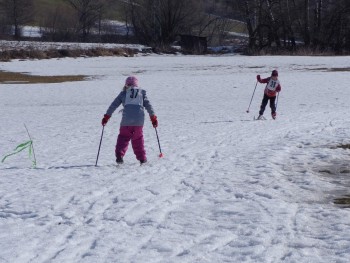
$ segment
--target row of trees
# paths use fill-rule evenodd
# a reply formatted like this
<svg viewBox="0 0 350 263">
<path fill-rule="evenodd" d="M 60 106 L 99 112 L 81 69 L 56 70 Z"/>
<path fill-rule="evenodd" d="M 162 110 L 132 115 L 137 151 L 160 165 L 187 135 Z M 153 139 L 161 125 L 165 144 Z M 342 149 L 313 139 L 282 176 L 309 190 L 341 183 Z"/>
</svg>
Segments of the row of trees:
<svg viewBox="0 0 350 263">
<path fill-rule="evenodd" d="M 14 28 L 14 34 L 17 38 L 21 35 L 20 28 L 21 26 L 26 24 L 32 21 L 33 17 L 33 0 L 0 0 L 0 15 L 2 30 L 4 30 L 7 26 L 8 30 L 12 25 Z"/>
<path fill-rule="evenodd" d="M 115 9 L 120 14 L 118 18 L 124 21 L 127 29 L 131 29 L 138 42 L 152 46 L 165 47 L 171 45 L 179 34 L 190 34 L 207 37 L 212 44 L 221 44 L 228 35 L 229 31 L 237 31 L 238 24 L 232 21 L 239 21 L 244 22 L 244 26 L 248 36 L 248 46 L 250 51 L 254 52 L 264 49 L 285 49 L 294 50 L 299 46 L 303 46 L 313 49 L 331 49 L 338 52 L 350 51 L 350 0 L 344 0 L 58 0 L 46 6 L 40 10 L 36 7 L 34 0 L 0 0 L 0 24 L 5 25 L 13 25 L 16 38 L 20 36 L 20 29 L 22 25 L 34 22 L 47 30 L 54 40 L 60 39 L 69 40 L 78 36 L 80 41 L 89 41 L 94 34 L 114 34 L 113 29 L 108 30 L 102 23 L 111 9 Z M 125 34 L 130 37 L 129 31 Z"/>
<path fill-rule="evenodd" d="M 125 36 L 130 38 L 132 34 L 141 43 L 153 46 L 162 47 L 170 46 L 179 34 L 194 34 L 209 37 L 209 40 L 214 39 L 214 35 L 222 37 L 227 31 L 227 19 L 219 15 L 214 16 L 206 12 L 206 10 L 214 7 L 213 3 L 219 2 L 212 0 L 59 0 L 52 2 L 44 7 L 38 8 L 38 2 L 33 0 L 0 0 L 0 23 L 6 28 L 14 27 L 14 36 L 18 39 L 21 35 L 21 26 L 32 23 L 39 25 L 52 40 L 70 40 L 89 41 L 96 40 L 96 33 L 101 37 L 107 35 L 114 35 L 113 28 L 107 26 L 102 22 L 107 18 L 113 19 L 113 17 L 106 16 L 111 9 L 118 9 L 119 19 L 125 21 L 127 31 Z"/>
<path fill-rule="evenodd" d="M 337 52 L 350 51 L 350 0 L 248 0 L 240 1 L 231 1 L 235 9 L 239 10 L 245 17 L 249 34 L 249 49 L 254 50 L 274 46 L 278 48 L 286 48 L 294 50 L 297 46 L 301 44 L 307 48 L 325 50 L 332 50 Z"/>
<path fill-rule="evenodd" d="M 53 36 L 57 34 L 64 38 L 64 36 L 72 35 L 79 36 L 81 41 L 87 41 L 92 28 L 96 27 L 96 24 L 100 24 L 106 13 L 107 8 L 113 3 L 113 0 L 59 0 L 45 4 L 39 5 L 38 1 L 30 0 L 0 0 L 0 22 L 3 29 L 7 29 L 13 32 L 16 39 L 21 38 L 21 27 L 25 25 L 32 24 L 38 25 Z"/>
<path fill-rule="evenodd" d="M 126 21 L 130 21 L 131 24 L 137 37 L 143 42 L 158 46 L 169 46 L 176 38 L 180 34 L 203 36 L 207 37 L 212 44 L 219 37 L 227 34 L 226 26 L 228 19 L 222 16 L 211 14 L 205 11 L 209 6 L 209 2 L 216 2 L 214 1 L 190 0 L 132 0 L 127 3 L 126 9 Z"/>
</svg>

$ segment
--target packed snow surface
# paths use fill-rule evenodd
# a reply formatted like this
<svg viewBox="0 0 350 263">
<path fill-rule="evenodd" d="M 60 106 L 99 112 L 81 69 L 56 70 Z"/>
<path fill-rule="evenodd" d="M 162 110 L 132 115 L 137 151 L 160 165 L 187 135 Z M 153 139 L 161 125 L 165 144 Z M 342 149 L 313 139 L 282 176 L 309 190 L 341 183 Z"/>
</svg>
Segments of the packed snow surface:
<svg viewBox="0 0 350 263">
<path fill-rule="evenodd" d="M 153 56 L 126 57 L 112 57 L 15 61 L 0 64 L 3 71 L 26 72 L 37 75 L 89 75 L 85 81 L 51 84 L 0 84 L 1 112 L 0 119 L 0 158 L 12 152 L 17 145 L 28 140 L 25 124 L 32 138 L 38 166 L 34 169 L 26 151 L 9 157 L 0 166 L 0 262 L 179 262 L 183 263 L 244 262 L 350 262 L 350 209 L 335 205 L 334 200 L 350 194 L 349 150 L 337 146 L 349 145 L 350 117 L 349 105 L 350 91 L 350 57 L 285 57 L 207 56 Z M 157 114 L 159 122 L 158 133 L 164 158 L 159 158 L 159 149 L 155 131 L 147 117 L 144 130 L 148 164 L 139 166 L 130 146 L 122 166 L 115 167 L 114 149 L 121 116 L 118 109 L 105 127 L 97 168 L 95 164 L 102 131 L 101 120 L 107 108 L 121 89 L 127 75 L 137 75 Z M 278 98 L 276 121 L 271 119 L 269 105 L 265 112 L 266 121 L 255 121 L 263 94 L 264 84 L 256 84 L 256 74 L 267 78 L 273 69 L 278 69 L 282 90 Z"/>
</svg>

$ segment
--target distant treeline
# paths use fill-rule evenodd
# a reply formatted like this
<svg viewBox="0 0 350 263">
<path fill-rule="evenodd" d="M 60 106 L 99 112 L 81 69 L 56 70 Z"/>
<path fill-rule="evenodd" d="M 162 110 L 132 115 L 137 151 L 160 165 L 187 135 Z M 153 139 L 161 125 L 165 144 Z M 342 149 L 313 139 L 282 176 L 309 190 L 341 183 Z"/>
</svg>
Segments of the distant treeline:
<svg viewBox="0 0 350 263">
<path fill-rule="evenodd" d="M 43 39 L 54 41 L 76 41 L 89 42 L 93 41 L 108 42 L 128 42 L 144 44 L 152 47 L 163 48 L 169 47 L 177 40 L 179 35 L 194 35 L 208 38 L 209 45 L 223 45 L 233 43 L 229 41 L 235 36 L 230 32 L 247 33 L 247 51 L 251 54 L 278 52 L 296 52 L 301 49 L 305 50 L 343 54 L 350 53 L 350 0 L 344 0 L 119 0 L 11 0 L 0 0 L 0 25 L 3 38 L 10 33 L 17 39 L 21 39 L 21 29 L 23 25 L 36 25 L 43 29 Z M 105 23 L 106 19 L 123 21 L 123 32 L 118 31 L 113 24 Z"/>
<path fill-rule="evenodd" d="M 333 51 L 337 53 L 350 52 L 350 0 L 246 0 L 244 1 L 235 1 L 237 6 L 245 16 L 249 33 L 249 48 L 253 50 L 276 47 L 276 49 L 287 48 L 294 51 L 299 45 L 312 50 L 329 51 Z"/>
</svg>

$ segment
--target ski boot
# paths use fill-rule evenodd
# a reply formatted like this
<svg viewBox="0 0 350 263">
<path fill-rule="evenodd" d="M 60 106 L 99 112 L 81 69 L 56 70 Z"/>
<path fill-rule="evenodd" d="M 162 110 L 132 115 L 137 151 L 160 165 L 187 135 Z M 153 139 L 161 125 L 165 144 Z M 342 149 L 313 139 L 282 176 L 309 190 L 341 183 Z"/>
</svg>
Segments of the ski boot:
<svg viewBox="0 0 350 263">
<path fill-rule="evenodd" d="M 276 118 L 276 112 L 275 112 L 271 114 L 273 119 L 275 120 Z"/>
<path fill-rule="evenodd" d="M 123 158 L 119 156 L 117 156 L 116 161 L 117 164 L 123 164 Z"/>
</svg>

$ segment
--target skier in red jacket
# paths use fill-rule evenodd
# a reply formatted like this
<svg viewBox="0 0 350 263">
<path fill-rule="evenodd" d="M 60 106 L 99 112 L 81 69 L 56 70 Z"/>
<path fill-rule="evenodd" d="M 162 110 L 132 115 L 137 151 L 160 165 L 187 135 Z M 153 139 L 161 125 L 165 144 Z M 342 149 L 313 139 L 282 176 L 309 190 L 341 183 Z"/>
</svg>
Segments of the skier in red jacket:
<svg viewBox="0 0 350 263">
<path fill-rule="evenodd" d="M 260 108 L 258 119 L 263 119 L 263 114 L 265 110 L 265 108 L 269 100 L 270 100 L 271 115 L 274 120 L 276 117 L 276 103 L 275 105 L 276 98 L 276 94 L 281 91 L 281 87 L 280 82 L 278 79 L 278 72 L 277 70 L 273 70 L 271 75 L 272 76 L 264 79 L 261 79 L 260 75 L 257 75 L 257 81 L 260 83 L 267 83 L 267 84 L 264 91 L 264 95 Z"/>
</svg>

